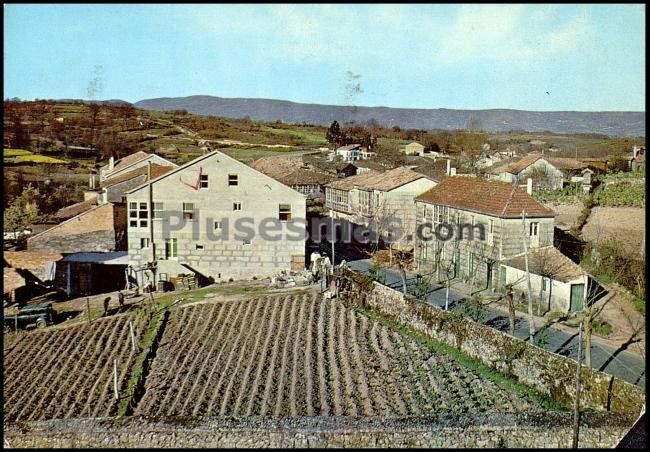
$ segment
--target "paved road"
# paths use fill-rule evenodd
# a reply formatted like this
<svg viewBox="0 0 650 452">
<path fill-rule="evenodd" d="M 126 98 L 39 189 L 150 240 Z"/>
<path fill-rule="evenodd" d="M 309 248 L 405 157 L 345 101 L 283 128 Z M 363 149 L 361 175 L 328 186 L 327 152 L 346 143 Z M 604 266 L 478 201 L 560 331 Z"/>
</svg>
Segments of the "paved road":
<svg viewBox="0 0 650 452">
<path fill-rule="evenodd" d="M 637 354 L 629 351 L 621 351 L 607 344 L 599 343 L 595 337 L 592 341 L 592 367 L 618 377 L 645 389 L 645 359 Z M 548 329 L 538 331 L 535 336 L 536 345 L 551 351 L 577 360 L 577 352 L 578 332 L 571 333 L 551 325 Z M 486 305 L 486 314 L 481 323 L 504 332 L 508 332 L 509 322 L 506 310 Z M 380 275 L 383 283 L 401 291 L 402 283 L 400 275 L 396 270 L 382 269 Z M 461 310 L 468 295 L 457 290 L 450 288 L 449 305 L 450 310 Z M 445 288 L 440 286 L 431 291 L 426 298 L 428 302 L 444 309 L 445 303 Z M 528 320 L 522 316 L 517 318 L 515 325 L 515 336 L 527 341 L 529 336 L 528 325 Z M 354 270 L 366 273 L 371 265 L 370 261 L 366 259 L 347 263 Z M 536 322 L 536 329 L 541 328 L 541 322 Z M 583 363 L 584 361 L 584 347 L 583 349 Z"/>
</svg>

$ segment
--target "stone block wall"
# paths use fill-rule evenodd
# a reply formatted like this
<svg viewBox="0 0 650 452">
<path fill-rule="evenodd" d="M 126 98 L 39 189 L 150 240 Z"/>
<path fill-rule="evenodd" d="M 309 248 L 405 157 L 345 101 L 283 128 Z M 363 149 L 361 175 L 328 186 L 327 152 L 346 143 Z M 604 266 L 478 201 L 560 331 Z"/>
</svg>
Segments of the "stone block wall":
<svg viewBox="0 0 650 452">
<path fill-rule="evenodd" d="M 575 378 L 577 363 L 573 360 L 561 355 L 553 353 L 495 329 L 479 324 L 467 318 L 460 318 L 435 306 L 417 300 L 409 296 L 405 297 L 402 293 L 372 281 L 367 276 L 346 270 L 342 270 L 341 298 L 377 311 L 396 321 L 457 349 L 506 375 L 510 376 L 542 393 L 550 396 L 566 407 L 572 407 L 575 399 Z M 645 390 L 613 376 L 582 365 L 581 376 L 580 406 L 584 409 L 600 411 L 628 412 L 638 415 L 645 401 Z"/>
<path fill-rule="evenodd" d="M 11 447 L 64 447 L 79 448 L 95 447 L 188 448 L 211 447 L 300 448 L 327 447 L 431 447 L 454 448 L 458 447 L 557 448 L 570 448 L 572 440 L 572 413 L 511 414 L 506 413 L 446 418 L 420 418 L 416 417 L 392 418 L 308 417 L 286 418 L 260 417 L 238 418 L 178 418 L 158 419 L 135 417 L 92 419 L 65 419 L 4 425 L 4 437 Z M 613 448 L 629 429 L 634 420 L 612 413 L 590 413 L 582 415 L 579 442 L 579 447 L 596 448 Z"/>
</svg>

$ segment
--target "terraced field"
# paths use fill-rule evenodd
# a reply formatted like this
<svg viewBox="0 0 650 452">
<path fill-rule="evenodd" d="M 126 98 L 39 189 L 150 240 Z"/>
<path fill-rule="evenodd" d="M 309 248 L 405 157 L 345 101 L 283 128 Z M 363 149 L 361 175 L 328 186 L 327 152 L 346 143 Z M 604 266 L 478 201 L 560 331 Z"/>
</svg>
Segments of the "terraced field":
<svg viewBox="0 0 650 452">
<path fill-rule="evenodd" d="M 322 300 L 314 293 L 238 301 L 212 302 L 177 308 L 172 311 L 145 386 L 145 392 L 134 413 L 140 415 L 312 416 L 316 415 L 373 416 L 425 415 L 443 411 L 461 413 L 537 410 L 536 405 L 478 375 L 454 360 L 379 323 L 335 300 Z"/>
<path fill-rule="evenodd" d="M 5 421 L 108 416 L 116 415 L 119 400 L 114 398 L 114 359 L 117 363 L 118 373 L 118 392 L 123 392 L 138 351 L 137 347 L 133 351 L 130 337 L 129 316 L 119 316 L 94 321 L 90 324 L 39 332 L 27 333 L 3 354 L 4 374 L 4 400 L 3 409 Z M 141 325 L 134 321 L 134 334 L 140 338 Z"/>
</svg>

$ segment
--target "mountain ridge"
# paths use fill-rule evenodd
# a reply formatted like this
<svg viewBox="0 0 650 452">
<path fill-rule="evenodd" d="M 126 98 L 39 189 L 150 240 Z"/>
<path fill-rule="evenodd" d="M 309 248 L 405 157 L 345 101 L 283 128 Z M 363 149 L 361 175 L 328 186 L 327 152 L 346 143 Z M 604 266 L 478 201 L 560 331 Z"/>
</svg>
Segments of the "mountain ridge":
<svg viewBox="0 0 650 452">
<path fill-rule="evenodd" d="M 342 124 L 353 121 L 361 123 L 374 119 L 383 126 L 432 130 L 455 130 L 459 129 L 480 130 L 493 133 L 524 130 L 530 132 L 579 133 L 594 133 L 620 137 L 645 136 L 645 112 L 625 111 L 602 111 L 594 112 L 572 111 L 536 111 L 498 108 L 477 110 L 440 108 L 436 109 L 416 108 L 349 106 L 302 103 L 284 100 L 257 98 L 227 98 L 203 95 L 180 97 L 164 97 L 141 100 L 132 104 L 139 108 L 158 110 L 184 109 L 193 114 L 220 116 L 231 118 L 247 118 L 260 121 L 281 121 L 287 123 L 306 123 L 327 126 L 335 120 Z"/>
</svg>

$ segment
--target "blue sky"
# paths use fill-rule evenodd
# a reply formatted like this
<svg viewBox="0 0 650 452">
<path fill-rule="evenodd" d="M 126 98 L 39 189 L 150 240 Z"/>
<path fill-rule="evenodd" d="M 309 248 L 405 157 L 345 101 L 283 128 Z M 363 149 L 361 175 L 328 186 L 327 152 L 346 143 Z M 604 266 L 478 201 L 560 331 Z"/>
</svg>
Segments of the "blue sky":
<svg viewBox="0 0 650 452">
<path fill-rule="evenodd" d="M 396 5 L 386 4 L 344 5 L 334 4 L 300 5 L 261 4 L 257 5 L 4 5 L 4 98 L 118 98 L 133 102 L 146 98 L 203 94 L 225 97 L 259 97 L 328 104 L 429 108 L 510 108 L 534 110 L 645 110 L 645 5 Z"/>
</svg>

